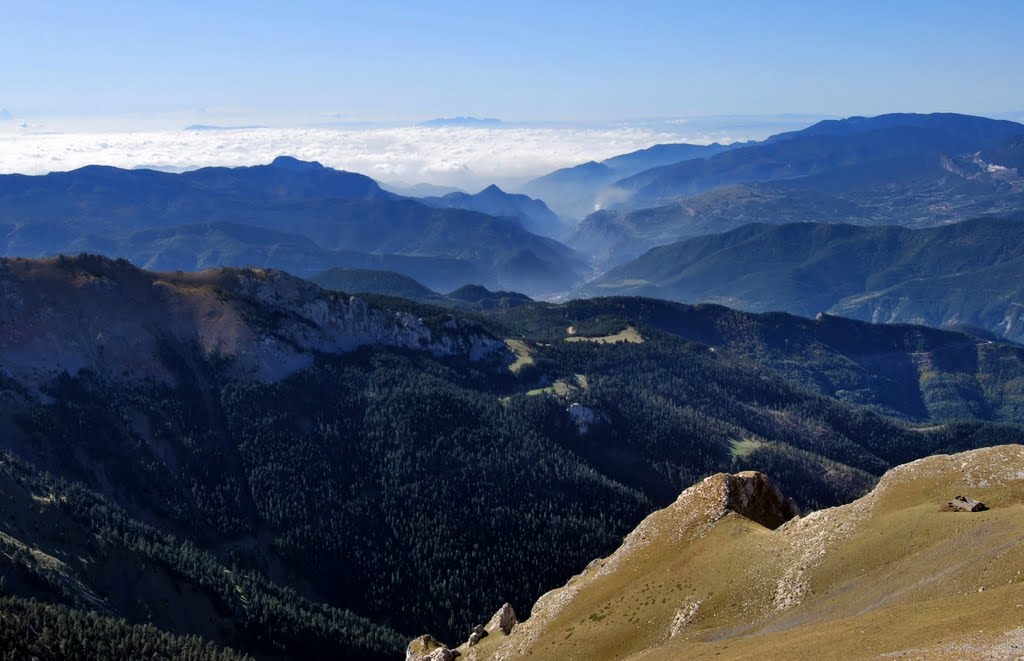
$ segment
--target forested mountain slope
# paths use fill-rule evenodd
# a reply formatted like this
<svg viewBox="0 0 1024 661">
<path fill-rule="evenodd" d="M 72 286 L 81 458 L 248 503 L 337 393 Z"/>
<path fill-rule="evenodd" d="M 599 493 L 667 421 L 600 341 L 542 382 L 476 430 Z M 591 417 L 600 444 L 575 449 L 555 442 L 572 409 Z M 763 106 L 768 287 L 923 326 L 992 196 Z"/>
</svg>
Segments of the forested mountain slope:
<svg viewBox="0 0 1024 661">
<path fill-rule="evenodd" d="M 824 311 L 876 322 L 928 324 L 935 327 L 969 325 L 1015 340 L 1024 339 L 1022 278 L 1024 274 L 1024 225 L 1012 220 L 980 219 L 933 228 L 914 230 L 891 226 L 873 228 L 828 224 L 751 225 L 723 234 L 700 237 L 654 249 L 582 287 L 580 295 L 617 294 L 641 295 L 688 302 L 715 302 L 752 311 L 780 310 L 808 316 Z"/>
<path fill-rule="evenodd" d="M 367 263 L 357 263 L 356 257 L 384 256 L 390 268 L 447 288 L 475 284 L 544 292 L 560 291 L 577 281 L 585 265 L 571 250 L 554 240 L 527 232 L 518 221 L 461 209 L 435 208 L 383 191 L 371 178 L 281 156 L 269 165 L 238 168 L 208 168 L 180 174 L 95 166 L 40 176 L 0 175 L 0 255 L 31 257 L 88 251 L 129 259 L 137 265 L 170 270 L 191 270 L 220 266 L 258 266 L 289 268 L 305 276 L 334 266 L 369 267 Z M 478 280 L 452 279 L 452 262 L 465 274 L 473 274 Z"/>
<path fill-rule="evenodd" d="M 920 456 L 1006 442 L 1021 435 L 1021 427 L 973 420 L 915 427 L 817 393 L 738 349 L 689 341 L 646 320 L 625 329 L 606 301 L 560 306 L 537 304 L 473 315 L 392 299 L 383 304 L 331 293 L 279 272 L 228 269 L 197 274 L 147 273 L 122 262 L 87 256 L 48 260 L 5 260 L 0 271 L 0 422 L 4 491 L 0 565 L 16 595 L 156 626 L 172 635 L 193 635 L 256 656 L 367 658 L 400 654 L 405 639 L 423 631 L 460 636 L 507 599 L 522 613 L 539 595 L 565 581 L 593 558 L 609 553 L 642 518 L 709 473 L 746 469 L 764 470 L 805 509 L 847 502 L 865 492 L 885 469 Z"/>
</svg>

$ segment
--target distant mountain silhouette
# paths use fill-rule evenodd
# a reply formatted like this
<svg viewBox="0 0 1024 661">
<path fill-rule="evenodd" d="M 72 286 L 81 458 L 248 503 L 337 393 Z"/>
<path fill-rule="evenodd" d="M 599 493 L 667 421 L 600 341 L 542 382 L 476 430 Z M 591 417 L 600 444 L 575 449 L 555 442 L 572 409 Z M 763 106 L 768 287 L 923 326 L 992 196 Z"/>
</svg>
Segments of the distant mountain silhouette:
<svg viewBox="0 0 1024 661">
<path fill-rule="evenodd" d="M 244 256 L 266 266 L 291 268 L 302 275 L 340 265 L 367 267 L 368 263 L 323 262 L 342 253 L 414 257 L 415 271 L 406 273 L 432 285 L 454 287 L 469 282 L 541 293 L 564 289 L 577 280 L 584 266 L 571 250 L 553 240 L 529 233 L 517 221 L 460 209 L 434 208 L 384 191 L 371 178 L 281 156 L 268 165 L 234 168 L 211 167 L 180 174 L 96 166 L 36 177 L 0 175 L 0 224 L 9 228 L 0 250 L 4 255 L 41 256 L 81 248 L 134 259 L 168 254 L 166 245 L 189 246 L 200 224 L 206 236 L 216 227 L 216 241 L 225 248 L 189 258 L 180 249 L 172 263 L 183 269 L 230 264 Z M 288 240 L 255 231 L 248 239 L 235 230 L 226 233 L 224 226 L 245 226 L 290 235 Z M 431 274 L 425 266 L 437 262 L 456 266 Z M 405 265 L 390 257 L 386 268 L 402 271 Z M 477 274 L 474 280 L 453 279 L 451 274 Z"/>
<path fill-rule="evenodd" d="M 1024 125 L 1013 122 L 953 114 L 929 115 L 898 114 L 867 118 L 856 117 L 845 120 L 828 120 L 799 131 L 774 137 L 764 143 L 733 150 L 702 160 L 693 160 L 649 170 L 616 182 L 616 187 L 631 193 L 629 204 L 634 208 L 641 204 L 699 193 L 730 184 L 788 179 L 817 174 L 842 167 L 870 162 L 930 153 L 954 155 L 978 150 L 996 143 L 1004 142 L 1024 132 Z"/>
<path fill-rule="evenodd" d="M 419 126 L 430 127 L 492 127 L 502 125 L 502 120 L 494 118 L 479 118 L 468 116 L 459 116 L 450 118 L 436 118 L 422 122 Z"/>
<path fill-rule="evenodd" d="M 333 268 L 308 278 L 313 282 L 326 289 L 355 294 L 370 294 L 407 299 L 415 302 L 460 309 L 479 311 L 509 308 L 531 303 L 532 299 L 516 292 L 492 291 L 480 285 L 464 285 L 455 289 L 446 295 L 425 287 L 414 279 L 392 271 L 351 268 Z"/>
<path fill-rule="evenodd" d="M 560 237 L 568 228 L 547 206 L 543 201 L 520 194 L 507 193 L 494 184 L 475 194 L 469 194 L 462 192 L 454 192 L 438 197 L 427 197 L 419 200 L 432 207 L 455 208 L 476 211 L 499 217 L 516 218 L 524 228 L 533 233 L 554 238 Z"/>
<path fill-rule="evenodd" d="M 621 192 L 607 190 L 615 181 L 652 168 L 696 158 L 705 158 L 739 146 L 737 145 L 697 145 L 680 143 L 655 145 L 649 148 L 609 158 L 600 163 L 592 161 L 568 168 L 560 169 L 527 182 L 522 188 L 523 193 L 543 200 L 558 213 L 569 218 L 581 218 L 599 207 L 620 201 Z"/>
<path fill-rule="evenodd" d="M 242 130 L 267 128 L 266 126 L 258 125 L 238 125 L 234 126 L 197 124 L 191 124 L 183 129 L 187 131 L 223 131 Z"/>
</svg>

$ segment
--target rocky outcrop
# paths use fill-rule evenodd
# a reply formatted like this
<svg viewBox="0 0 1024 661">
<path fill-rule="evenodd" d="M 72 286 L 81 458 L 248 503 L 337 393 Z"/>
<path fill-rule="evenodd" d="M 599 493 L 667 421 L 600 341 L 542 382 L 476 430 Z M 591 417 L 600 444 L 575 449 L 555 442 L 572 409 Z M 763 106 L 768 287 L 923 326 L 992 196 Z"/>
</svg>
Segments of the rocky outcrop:
<svg viewBox="0 0 1024 661">
<path fill-rule="evenodd" d="M 484 625 L 477 625 L 472 630 L 468 639 L 467 644 L 472 647 L 479 643 L 481 640 L 489 635 L 488 631 L 485 629 Z"/>
<path fill-rule="evenodd" d="M 406 652 L 406 661 L 453 661 L 460 656 L 458 650 L 452 650 L 429 634 L 425 634 L 411 641 L 408 646 Z"/>
<path fill-rule="evenodd" d="M 745 471 L 733 475 L 721 474 L 708 479 L 718 479 L 724 481 L 725 493 L 724 508 L 742 515 L 770 529 L 774 529 L 789 520 L 799 515 L 799 509 L 793 500 L 785 497 L 764 474 L 753 471 Z"/>
<path fill-rule="evenodd" d="M 818 658 L 822 643 L 851 657 L 1018 658 L 1019 618 L 1015 614 L 1024 581 L 1020 545 L 1024 516 L 1017 506 L 1024 501 L 1024 445 L 1009 445 L 925 458 L 889 470 L 869 493 L 852 503 L 796 517 L 796 508 L 759 472 L 713 475 L 685 490 L 673 504 L 648 516 L 610 557 L 596 560 L 564 586 L 544 594 L 510 635 L 480 644 L 476 658 L 494 661 L 541 658 L 580 660 L 614 658 L 685 659 L 704 657 L 711 650 L 720 658 Z M 968 512 L 983 500 L 1002 513 L 998 522 L 983 515 L 959 518 L 956 526 L 946 524 L 935 506 L 951 493 L 975 495 L 954 500 Z M 865 646 L 865 632 L 880 621 L 914 622 L 914 626 L 893 627 L 871 648 Z M 963 617 L 935 617 L 937 601 L 955 604 Z"/>
<path fill-rule="evenodd" d="M 485 652 L 482 657 L 476 647 L 486 638 L 497 635 L 508 636 L 519 622 L 513 608 L 509 603 L 505 603 L 492 617 L 486 625 L 477 625 L 473 627 L 466 642 L 454 650 L 449 648 L 429 635 L 421 636 L 410 642 L 407 650 L 406 661 L 445 661 L 464 656 L 471 661 L 478 659 L 489 658 Z M 455 656 L 444 656 L 451 653 Z"/>
<path fill-rule="evenodd" d="M 591 429 L 602 417 L 597 411 L 578 402 L 574 402 L 567 408 L 567 412 L 571 421 L 576 427 L 579 434 L 586 435 Z"/>
<path fill-rule="evenodd" d="M 456 319 L 430 324 L 411 314 L 373 306 L 360 298 L 328 292 L 309 282 L 279 271 L 227 268 L 197 273 L 157 273 L 141 270 L 125 261 L 87 255 L 38 260 L 8 259 L 0 261 L 0 361 L 6 371 L 23 383 L 38 385 L 65 371 L 73 375 L 84 369 L 118 380 L 169 380 L 173 377 L 158 354 L 198 350 L 204 354 L 226 358 L 239 377 L 268 381 L 280 380 L 312 364 L 317 355 L 343 353 L 371 344 L 427 352 L 439 357 L 458 356 L 475 361 L 493 358 L 498 363 L 511 357 L 505 344 L 471 321 Z"/>
<path fill-rule="evenodd" d="M 485 626 L 485 630 L 492 633 L 498 630 L 502 631 L 506 635 L 510 634 L 513 628 L 518 624 L 518 620 L 514 610 L 509 603 L 505 603 L 494 615 L 489 622 Z"/>
</svg>

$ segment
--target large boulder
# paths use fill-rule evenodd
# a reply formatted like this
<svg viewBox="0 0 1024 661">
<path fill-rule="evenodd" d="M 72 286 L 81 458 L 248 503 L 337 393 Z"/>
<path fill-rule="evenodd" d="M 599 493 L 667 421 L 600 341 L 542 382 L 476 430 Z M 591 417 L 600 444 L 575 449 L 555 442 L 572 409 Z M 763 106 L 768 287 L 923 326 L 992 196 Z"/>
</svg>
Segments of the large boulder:
<svg viewBox="0 0 1024 661">
<path fill-rule="evenodd" d="M 509 603 L 505 603 L 494 615 L 489 622 L 485 626 L 485 630 L 492 633 L 499 629 L 506 635 L 510 634 L 514 626 L 519 623 L 514 610 Z"/>
</svg>

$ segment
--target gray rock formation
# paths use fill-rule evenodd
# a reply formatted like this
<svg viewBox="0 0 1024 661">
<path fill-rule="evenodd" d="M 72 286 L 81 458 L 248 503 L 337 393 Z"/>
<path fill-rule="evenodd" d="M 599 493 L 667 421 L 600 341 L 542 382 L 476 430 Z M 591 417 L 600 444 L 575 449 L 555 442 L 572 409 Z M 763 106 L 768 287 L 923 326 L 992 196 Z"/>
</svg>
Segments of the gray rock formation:
<svg viewBox="0 0 1024 661">
<path fill-rule="evenodd" d="M 506 635 L 510 634 L 515 625 L 519 623 L 514 610 L 509 603 L 505 603 L 494 615 L 484 628 L 488 631 L 492 633 L 499 629 Z"/>
<path fill-rule="evenodd" d="M 724 474 L 720 475 L 726 488 L 724 507 L 769 528 L 774 529 L 799 514 L 799 509 L 791 499 L 784 497 L 769 479 L 763 473 L 752 471 L 745 471 L 732 475 Z"/>
<path fill-rule="evenodd" d="M 476 625 L 471 632 L 467 642 L 470 647 L 474 646 L 487 636 L 488 632 L 483 625 Z"/>
<path fill-rule="evenodd" d="M 452 650 L 429 634 L 425 634 L 411 641 L 407 647 L 406 656 L 406 661 L 453 661 L 459 657 L 460 653 L 456 650 Z"/>
</svg>

